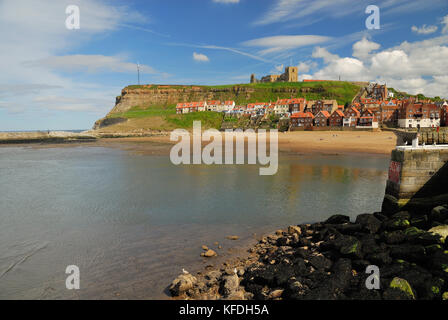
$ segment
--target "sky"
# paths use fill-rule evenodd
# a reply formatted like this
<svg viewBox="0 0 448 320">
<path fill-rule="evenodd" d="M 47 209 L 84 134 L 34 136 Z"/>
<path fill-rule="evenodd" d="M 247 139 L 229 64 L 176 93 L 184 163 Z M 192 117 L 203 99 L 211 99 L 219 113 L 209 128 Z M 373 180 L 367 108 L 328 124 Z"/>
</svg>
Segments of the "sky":
<svg viewBox="0 0 448 320">
<path fill-rule="evenodd" d="M 299 67 L 299 79 L 374 81 L 414 94 L 422 93 L 428 96 L 448 97 L 448 0 L 153 0 L 0 0 L 0 131 L 29 130 L 71 130 L 91 128 L 96 120 L 106 115 L 125 86 L 137 83 L 137 63 L 141 64 L 141 84 L 197 84 L 208 85 L 248 83 L 252 72 L 259 78 L 264 75 L 283 72 L 284 67 L 291 65 Z M 379 7 L 380 29 L 367 29 L 366 22 L 371 13 L 365 13 L 369 4 Z M 79 9 L 79 29 L 68 29 L 66 7 L 76 5 Z"/>
</svg>

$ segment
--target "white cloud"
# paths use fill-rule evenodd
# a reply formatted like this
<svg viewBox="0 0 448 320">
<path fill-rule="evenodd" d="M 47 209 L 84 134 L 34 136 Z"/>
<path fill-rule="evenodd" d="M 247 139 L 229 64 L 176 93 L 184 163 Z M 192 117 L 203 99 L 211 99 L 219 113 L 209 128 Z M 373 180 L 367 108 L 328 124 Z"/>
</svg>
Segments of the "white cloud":
<svg viewBox="0 0 448 320">
<path fill-rule="evenodd" d="M 135 64 L 128 62 L 125 57 L 98 55 L 74 55 L 70 53 L 93 38 L 116 30 L 122 27 L 148 22 L 147 18 L 125 6 L 111 5 L 106 0 L 42 0 L 38 1 L 26 0 L 21 1 L 9 0 L 1 0 L 0 5 L 0 38 L 2 42 L 0 53 L 0 95 L 2 99 L 1 108 L 10 112 L 25 112 L 24 118 L 29 116 L 28 111 L 33 110 L 96 111 L 93 121 L 113 106 L 115 97 L 121 88 L 111 87 L 100 82 L 90 82 L 91 78 L 80 75 L 75 79 L 63 73 L 68 71 L 113 72 L 130 73 L 135 71 Z M 65 7 L 70 4 L 75 4 L 80 7 L 81 19 L 80 30 L 67 30 L 65 26 Z M 144 66 L 144 73 L 155 72 L 150 66 Z M 22 129 L 26 129 L 30 124 L 24 124 Z M 36 128 L 40 119 L 36 119 Z M 59 97 L 58 103 L 55 97 Z M 81 96 L 84 100 L 78 100 Z"/>
<path fill-rule="evenodd" d="M 241 1 L 239 0 L 213 0 L 213 2 L 218 3 L 223 3 L 227 4 L 232 3 L 238 3 Z"/>
<path fill-rule="evenodd" d="M 194 52 L 193 54 L 193 58 L 195 61 L 202 62 L 208 62 L 209 60 L 209 59 L 206 55 L 199 53 Z"/>
<path fill-rule="evenodd" d="M 404 42 L 398 46 L 377 52 L 372 53 L 371 49 L 378 49 L 379 45 L 368 44 L 364 39 L 353 44 L 353 57 L 340 57 L 323 48 L 315 48 L 313 58 L 322 58 L 325 65 L 311 76 L 315 79 L 337 80 L 340 76 L 342 80 L 372 81 L 385 82 L 390 86 L 413 94 L 422 93 L 429 96 L 437 96 L 448 97 L 448 77 L 445 72 L 448 68 L 448 35 L 414 43 Z"/>
<path fill-rule="evenodd" d="M 137 69 L 137 64 L 124 61 L 123 58 L 119 57 L 99 55 L 79 55 L 55 56 L 33 61 L 25 61 L 24 66 L 46 68 L 58 71 L 72 72 L 77 71 L 84 71 L 92 73 L 101 72 L 135 73 Z M 140 65 L 140 70 L 143 72 L 153 74 L 158 73 L 156 70 L 149 66 L 145 65 Z"/>
<path fill-rule="evenodd" d="M 339 59 L 339 56 L 334 54 L 331 54 L 327 49 L 320 47 L 316 47 L 313 52 L 312 57 L 315 58 L 321 58 L 325 61 L 323 62 L 329 63 L 338 59 Z"/>
<path fill-rule="evenodd" d="M 265 37 L 246 41 L 241 44 L 251 47 L 260 47 L 265 48 L 259 53 L 263 55 L 297 48 L 322 43 L 328 41 L 331 39 L 330 37 L 314 35 L 282 35 L 278 36 Z"/>
<path fill-rule="evenodd" d="M 362 60 L 367 59 L 372 51 L 377 50 L 381 47 L 379 44 L 368 40 L 364 37 L 361 41 L 356 42 L 353 46 L 353 56 L 358 58 Z"/>
<path fill-rule="evenodd" d="M 442 23 L 444 26 L 442 30 L 442 32 L 443 34 L 448 33 L 448 16 L 447 14 L 444 18 L 443 16 Z"/>
<path fill-rule="evenodd" d="M 266 25 L 274 23 L 289 23 L 294 21 L 303 25 L 309 25 L 329 18 L 334 19 L 354 15 L 364 16 L 365 8 L 373 2 L 370 0 L 303 0 L 276 0 L 274 4 L 259 18 L 252 23 L 255 25 Z M 379 6 L 381 10 L 381 14 L 393 15 L 414 12 L 419 12 L 430 9 L 439 8 L 446 8 L 446 0 L 428 0 L 424 1 L 394 0 L 378 0 L 374 3 Z"/>
<path fill-rule="evenodd" d="M 305 62 L 300 62 L 297 67 L 298 69 L 299 74 L 309 72 L 312 68 L 316 68 L 318 64 L 312 61 L 307 61 Z"/>
<path fill-rule="evenodd" d="M 424 25 L 420 27 L 414 26 L 411 27 L 411 30 L 416 33 L 425 35 L 435 33 L 438 29 L 438 27 L 433 25 L 428 26 L 424 24 Z"/>
</svg>

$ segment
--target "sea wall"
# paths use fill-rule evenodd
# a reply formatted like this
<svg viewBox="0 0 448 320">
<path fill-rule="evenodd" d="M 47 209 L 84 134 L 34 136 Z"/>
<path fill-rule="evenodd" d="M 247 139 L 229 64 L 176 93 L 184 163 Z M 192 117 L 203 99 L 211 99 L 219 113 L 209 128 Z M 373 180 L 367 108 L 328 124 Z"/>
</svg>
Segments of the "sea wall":
<svg viewBox="0 0 448 320">
<path fill-rule="evenodd" d="M 383 205 L 383 211 L 395 211 L 398 209 L 404 209 L 412 211 L 427 210 L 437 205 L 443 204 L 448 202 L 448 146 L 438 145 L 434 146 L 420 146 L 416 147 L 406 146 L 399 146 L 392 152 L 386 189 Z"/>
</svg>

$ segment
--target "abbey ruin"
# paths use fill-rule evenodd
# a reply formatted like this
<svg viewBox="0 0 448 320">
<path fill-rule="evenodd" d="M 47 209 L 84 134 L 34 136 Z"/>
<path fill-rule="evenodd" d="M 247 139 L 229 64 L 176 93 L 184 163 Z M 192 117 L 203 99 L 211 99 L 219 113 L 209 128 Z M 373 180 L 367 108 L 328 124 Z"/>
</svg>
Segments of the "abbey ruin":
<svg viewBox="0 0 448 320">
<path fill-rule="evenodd" d="M 297 82 L 298 80 L 298 68 L 296 67 L 286 67 L 284 73 L 280 75 L 268 75 L 261 78 L 260 80 L 256 79 L 254 74 L 251 75 L 250 83 L 258 83 L 279 82 Z"/>
</svg>

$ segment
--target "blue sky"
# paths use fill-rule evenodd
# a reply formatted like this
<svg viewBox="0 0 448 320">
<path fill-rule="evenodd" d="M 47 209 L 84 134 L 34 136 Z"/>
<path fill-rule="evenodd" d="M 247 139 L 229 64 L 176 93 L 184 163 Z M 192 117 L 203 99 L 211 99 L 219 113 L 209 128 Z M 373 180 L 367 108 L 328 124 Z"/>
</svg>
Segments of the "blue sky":
<svg viewBox="0 0 448 320">
<path fill-rule="evenodd" d="M 95 120 L 105 115 L 113 106 L 123 87 L 137 82 L 136 63 L 142 64 L 141 83 L 180 84 L 210 84 L 247 83 L 252 72 L 260 77 L 266 74 L 279 73 L 287 65 L 299 66 L 300 78 L 357 80 L 385 82 L 390 86 L 413 93 L 448 97 L 448 1 L 444 0 L 229 0 L 140 0 L 128 1 L 84 0 L 0 0 L 0 130 L 89 129 Z M 380 30 L 369 30 L 365 27 L 366 7 L 373 4 L 380 8 Z M 66 15 L 65 10 L 68 5 L 77 5 L 80 10 L 80 30 L 68 30 L 65 26 Z"/>
</svg>

